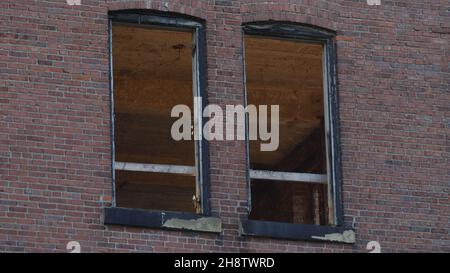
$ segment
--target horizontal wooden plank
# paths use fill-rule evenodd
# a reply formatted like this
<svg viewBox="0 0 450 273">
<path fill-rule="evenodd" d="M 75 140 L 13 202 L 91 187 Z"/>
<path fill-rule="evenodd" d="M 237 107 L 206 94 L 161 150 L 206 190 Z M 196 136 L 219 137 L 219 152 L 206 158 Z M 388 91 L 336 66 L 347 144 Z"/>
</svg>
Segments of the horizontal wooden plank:
<svg viewBox="0 0 450 273">
<path fill-rule="evenodd" d="M 312 183 L 327 184 L 327 175 L 304 173 L 281 172 L 277 172 L 264 170 L 250 170 L 250 178 L 255 179 L 270 180 Z M 123 162 L 115 162 L 115 170 L 135 171 L 144 172 L 164 173 L 179 174 L 190 175 L 195 176 L 196 172 L 195 167 L 191 166 L 174 165 L 154 164 L 135 163 Z"/>
<path fill-rule="evenodd" d="M 154 164 L 133 163 L 125 162 L 115 162 L 115 170 L 135 171 L 161 173 L 180 174 L 196 176 L 196 171 L 195 167 L 189 166 L 174 165 Z"/>
<path fill-rule="evenodd" d="M 327 175 L 304 173 L 280 172 L 269 171 L 263 170 L 250 170 L 250 178 L 255 179 L 269 180 L 286 181 L 296 182 L 311 183 L 327 184 Z"/>
</svg>

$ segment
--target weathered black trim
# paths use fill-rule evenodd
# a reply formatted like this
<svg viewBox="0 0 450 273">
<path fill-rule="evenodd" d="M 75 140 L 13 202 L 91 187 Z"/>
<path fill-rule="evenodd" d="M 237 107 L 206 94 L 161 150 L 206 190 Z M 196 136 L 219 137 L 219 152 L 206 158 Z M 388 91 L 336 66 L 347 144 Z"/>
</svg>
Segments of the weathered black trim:
<svg viewBox="0 0 450 273">
<path fill-rule="evenodd" d="M 155 10 L 140 10 L 130 9 L 128 10 L 113 11 L 109 12 L 109 19 L 117 22 L 128 23 L 132 23 L 146 25 L 154 25 L 178 27 L 182 27 L 194 29 L 199 27 L 202 28 L 204 27 L 204 20 L 199 18 L 183 14 L 176 13 L 172 12 L 166 12 Z"/>
<path fill-rule="evenodd" d="M 169 227 L 165 226 L 166 222 L 173 219 L 180 220 L 198 220 L 203 218 L 220 220 L 216 218 L 211 218 L 207 216 L 193 213 L 172 212 L 166 211 L 156 211 L 140 209 L 111 207 L 104 209 L 104 225 L 118 225 L 149 228 L 154 228 L 174 230 L 184 230 L 204 232 L 215 233 L 219 233 L 222 231 L 213 231 L 201 229 L 196 230 L 194 229 L 188 229 L 181 227 L 180 228 L 174 227 Z"/>
<path fill-rule="evenodd" d="M 200 92 L 200 96 L 202 97 L 202 109 L 205 109 L 208 103 L 207 88 L 207 70 L 206 47 L 206 31 L 203 25 L 197 29 L 197 55 L 199 80 L 198 84 Z M 211 215 L 210 198 L 210 188 L 209 181 L 210 175 L 209 146 L 209 142 L 204 138 L 200 139 L 201 145 L 201 162 L 200 162 L 202 170 L 201 175 L 201 202 L 202 210 L 203 214 L 207 215 Z M 206 117 L 202 117 L 202 127 L 208 120 Z"/>
<path fill-rule="evenodd" d="M 260 21 L 256 22 L 247 23 L 243 24 L 243 29 L 245 34 L 254 35 L 267 36 L 281 38 L 292 38 L 298 40 L 302 40 L 310 42 L 324 42 L 335 37 L 335 33 L 333 31 L 309 25 L 289 22 L 275 21 Z"/>
<path fill-rule="evenodd" d="M 111 175 L 112 179 L 111 183 L 112 189 L 111 193 L 113 198 L 112 199 L 112 205 L 115 206 L 115 196 L 116 192 L 115 185 L 115 136 L 114 132 L 115 130 L 114 99 L 114 94 L 113 89 L 114 91 L 113 70 L 113 62 L 112 58 L 113 54 L 112 49 L 112 22 L 110 19 L 108 22 L 108 49 L 109 59 L 108 57 L 109 63 L 109 80 L 110 102 L 110 133 L 111 155 Z"/>
<path fill-rule="evenodd" d="M 136 25 L 168 27 L 179 29 L 185 29 L 196 33 L 196 59 L 199 78 L 197 83 L 202 101 L 202 110 L 207 106 L 206 80 L 206 43 L 205 20 L 187 15 L 170 12 L 165 12 L 154 10 L 127 10 L 113 11 L 109 12 L 110 28 L 113 23 L 127 23 Z M 203 215 L 210 215 L 211 211 L 209 197 L 209 153 L 208 142 L 204 139 L 201 140 L 200 163 L 201 166 L 196 166 L 201 169 L 200 181 L 201 187 L 201 207 Z M 115 192 L 114 179 L 115 175 L 114 164 L 114 142 L 113 142 L 112 160 L 113 160 L 112 166 L 113 188 L 113 206 L 115 206 Z M 111 104 L 113 100 L 112 53 L 111 36 L 110 38 L 110 47 L 111 73 L 110 77 L 111 89 Z M 111 120 L 113 123 L 114 114 L 113 105 L 111 105 Z M 203 124 L 207 121 L 203 116 Z M 112 140 L 114 141 L 114 136 L 112 130 Z"/>
<path fill-rule="evenodd" d="M 324 226 L 312 225 L 296 224 L 264 221 L 248 220 L 241 220 L 241 234 L 245 236 L 265 237 L 278 239 L 295 240 L 301 240 L 321 242 L 326 242 L 345 243 L 350 244 L 354 243 L 354 231 L 351 229 L 346 229 L 341 226 Z M 342 234 L 345 232 L 351 235 L 353 234 L 353 238 L 340 239 L 333 239 L 333 234 L 337 237 L 336 235 Z"/>
<path fill-rule="evenodd" d="M 272 37 L 283 39 L 293 39 L 304 42 L 323 44 L 326 48 L 326 54 L 325 58 L 328 74 L 328 114 L 330 130 L 330 135 L 327 139 L 330 150 L 328 154 L 330 164 L 331 180 L 329 185 L 330 189 L 333 194 L 334 210 L 334 217 L 333 221 L 336 226 L 341 226 L 344 224 L 343 213 L 342 196 L 341 158 L 339 132 L 339 117 L 337 87 L 337 61 L 335 33 L 334 31 L 310 25 L 290 22 L 276 21 L 259 21 L 242 24 L 245 35 L 252 35 Z M 250 178 L 247 182 L 250 183 Z"/>
<path fill-rule="evenodd" d="M 334 205 L 336 221 L 336 225 L 344 225 L 344 215 L 342 199 L 342 171 L 341 157 L 340 134 L 340 128 L 339 105 L 337 86 L 337 65 L 336 42 L 335 38 L 327 39 L 327 61 L 329 70 L 329 89 L 328 93 L 329 115 L 329 119 L 332 126 L 331 135 L 328 140 L 330 145 L 333 149 L 332 153 L 329 153 L 329 159 L 332 164 L 332 173 L 333 177 L 332 190 L 334 194 Z"/>
</svg>

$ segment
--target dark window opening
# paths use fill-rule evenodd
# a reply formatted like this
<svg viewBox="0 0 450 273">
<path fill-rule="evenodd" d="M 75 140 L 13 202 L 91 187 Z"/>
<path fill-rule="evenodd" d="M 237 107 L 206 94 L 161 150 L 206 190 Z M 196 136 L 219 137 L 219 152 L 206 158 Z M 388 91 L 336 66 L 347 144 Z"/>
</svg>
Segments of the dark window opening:
<svg viewBox="0 0 450 273">
<path fill-rule="evenodd" d="M 136 172 L 130 171 L 116 171 L 116 190 L 118 194 L 117 203 L 117 207 L 139 208 L 169 211 L 187 212 L 196 213 L 192 201 L 192 196 L 195 195 L 195 186 L 196 182 L 194 176 L 187 176 L 162 173 Z"/>
<path fill-rule="evenodd" d="M 272 152 L 260 151 L 260 141 L 249 141 L 249 148 L 251 207 L 249 219 L 254 220 L 283 222 L 300 224 L 329 225 L 334 223 L 333 214 L 333 202 L 329 185 L 329 150 L 326 134 L 328 130 L 328 112 L 327 93 L 324 63 L 325 53 L 325 43 L 247 34 L 245 40 L 246 81 L 247 103 L 254 105 L 279 105 L 280 116 L 279 125 L 280 140 L 278 149 Z"/>
<path fill-rule="evenodd" d="M 191 24 L 187 27 L 170 26 L 161 24 L 133 24 L 112 21 L 111 32 L 113 78 L 114 135 L 115 203 L 118 207 L 194 213 L 204 213 L 201 202 L 202 190 L 202 174 L 200 154 L 201 144 L 194 140 L 177 141 L 172 138 L 171 131 L 172 124 L 179 118 L 171 117 L 171 111 L 174 106 L 181 104 L 193 109 L 194 97 L 200 96 L 200 89 L 198 85 L 198 29 Z M 149 17 L 152 21 L 156 17 Z"/>
</svg>

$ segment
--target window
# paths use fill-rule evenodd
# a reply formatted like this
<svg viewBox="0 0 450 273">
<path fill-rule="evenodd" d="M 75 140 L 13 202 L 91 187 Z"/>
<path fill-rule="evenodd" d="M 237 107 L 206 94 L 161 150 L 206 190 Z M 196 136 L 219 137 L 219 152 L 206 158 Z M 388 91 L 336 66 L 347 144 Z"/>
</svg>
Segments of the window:
<svg viewBox="0 0 450 273">
<path fill-rule="evenodd" d="M 195 98 L 201 97 L 203 80 L 199 77 L 203 74 L 200 56 L 203 52 L 203 32 L 202 23 L 178 17 L 141 14 L 116 13 L 111 15 L 111 46 L 113 90 L 112 100 L 113 104 L 114 173 L 115 207 L 186 213 L 207 213 L 206 182 L 206 144 L 201 141 L 191 140 L 175 141 L 171 134 L 171 126 L 178 117 L 172 117 L 172 108 L 177 105 L 185 105 L 193 110 Z M 202 124 L 202 119 L 193 121 Z"/>
<path fill-rule="evenodd" d="M 274 151 L 260 151 L 261 140 L 250 140 L 248 144 L 250 205 L 249 221 L 244 223 L 244 233 L 271 233 L 266 222 L 264 228 L 254 228 L 258 221 L 317 226 L 333 226 L 340 225 L 339 166 L 335 80 L 333 34 L 323 30 L 293 24 L 275 23 L 257 23 L 244 25 L 245 64 L 246 68 L 246 96 L 248 105 L 279 105 L 279 147 Z M 283 234 L 287 238 L 293 237 L 288 234 Z"/>
</svg>

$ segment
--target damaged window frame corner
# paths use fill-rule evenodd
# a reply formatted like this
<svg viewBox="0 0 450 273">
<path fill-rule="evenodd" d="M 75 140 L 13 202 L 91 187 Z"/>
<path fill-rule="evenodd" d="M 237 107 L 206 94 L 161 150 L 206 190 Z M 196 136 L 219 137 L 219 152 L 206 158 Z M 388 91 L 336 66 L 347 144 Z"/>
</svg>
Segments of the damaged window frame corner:
<svg viewBox="0 0 450 273">
<path fill-rule="evenodd" d="M 196 184 L 197 190 L 195 198 L 200 204 L 197 213 L 164 211 L 116 207 L 115 179 L 115 169 L 125 170 L 129 167 L 134 170 L 138 167 L 139 171 L 153 172 L 155 168 L 159 169 L 163 165 L 151 164 L 130 164 L 115 161 L 114 119 L 113 72 L 112 45 L 112 29 L 113 23 L 129 24 L 137 26 L 151 26 L 168 27 L 193 31 L 195 47 L 193 54 L 193 78 L 194 96 L 202 97 L 201 108 L 206 107 L 206 58 L 205 25 L 203 20 L 185 15 L 168 12 L 141 10 L 124 10 L 109 12 L 109 38 L 110 74 L 111 132 L 112 158 L 112 185 L 113 197 L 112 206 L 104 208 L 104 225 L 120 225 L 140 227 L 185 230 L 218 233 L 222 231 L 220 218 L 212 217 L 209 200 L 209 167 L 208 144 L 204 139 L 196 142 L 196 162 L 195 172 L 199 173 Z M 178 173 L 192 172 L 191 168 L 181 168 L 177 166 L 167 165 L 165 173 L 174 171 Z M 204 116 L 195 121 L 201 124 L 206 123 Z"/>
<path fill-rule="evenodd" d="M 344 226 L 341 186 L 341 164 L 339 132 L 339 123 L 336 62 L 337 62 L 335 32 L 325 29 L 309 25 L 289 22 L 275 21 L 257 21 L 243 24 L 243 36 L 250 35 L 284 39 L 290 39 L 310 43 L 322 44 L 324 48 L 323 62 L 324 66 L 324 91 L 325 121 L 328 172 L 326 177 L 331 207 L 329 212 L 331 221 L 331 225 L 318 225 L 278 222 L 246 219 L 240 221 L 240 234 L 244 236 L 266 237 L 291 240 L 322 241 L 344 243 L 355 243 L 355 231 L 350 227 Z M 249 205 L 249 216 L 251 209 L 251 178 L 276 179 L 269 177 L 275 175 L 277 179 L 287 173 L 255 171 L 250 169 L 248 130 L 247 133 L 247 161 L 248 167 L 247 182 Z M 318 175 L 310 175 L 298 173 L 291 173 L 299 180 L 304 180 L 307 175 L 307 183 L 324 183 Z M 245 94 L 247 97 L 246 77 L 244 68 L 244 78 Z M 245 67 L 245 51 L 243 58 Z"/>
</svg>

